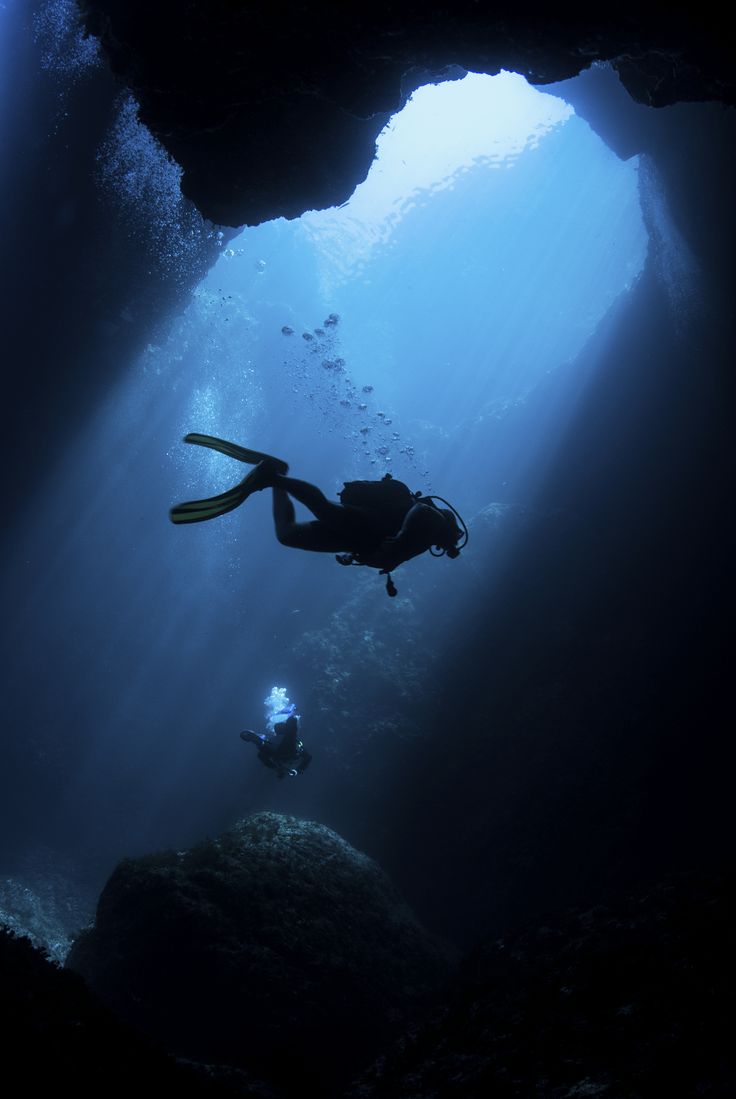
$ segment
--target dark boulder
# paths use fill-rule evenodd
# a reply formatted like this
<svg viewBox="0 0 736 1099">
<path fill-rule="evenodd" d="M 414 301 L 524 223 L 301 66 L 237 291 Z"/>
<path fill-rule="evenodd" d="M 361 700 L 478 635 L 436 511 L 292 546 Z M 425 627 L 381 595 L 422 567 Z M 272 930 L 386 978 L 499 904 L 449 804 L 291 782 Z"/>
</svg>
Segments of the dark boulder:
<svg viewBox="0 0 736 1099">
<path fill-rule="evenodd" d="M 7 1094 L 72 1094 L 78 1099 L 96 1099 L 103 1095 L 112 1099 L 128 1097 L 143 1086 L 151 1094 L 177 1095 L 177 1099 L 226 1099 L 235 1095 L 245 1099 L 274 1099 L 271 1091 L 239 1073 L 228 1078 L 207 1069 L 176 1062 L 134 1029 L 120 1021 L 91 993 L 78 975 L 62 970 L 27 939 L 0 926 L 0 1031 L 2 1035 L 3 1075 Z"/>
<path fill-rule="evenodd" d="M 586 910 L 570 910 L 485 943 L 465 961 L 449 1002 L 430 1024 L 415 1029 L 350 1092 L 352 1099 L 477 1099 L 481 1096 L 559 1099 L 596 1095 L 604 1099 L 658 1099 L 662 1096 L 697 1096 L 720 1099 L 736 1094 L 736 1062 L 730 1024 L 736 1010 L 733 967 L 736 933 L 733 873 L 664 880 L 645 891 Z"/>
<path fill-rule="evenodd" d="M 323 825 L 262 812 L 238 823 L 233 830 L 188 851 L 163 853 L 120 863 L 101 895 L 95 927 L 76 941 L 67 961 L 122 1018 L 135 1023 L 181 1057 L 245 1067 L 279 1086 L 305 1086 L 324 1094 L 361 1069 L 406 1026 L 436 990 L 447 970 L 447 955 L 418 924 L 379 867 Z"/>
</svg>

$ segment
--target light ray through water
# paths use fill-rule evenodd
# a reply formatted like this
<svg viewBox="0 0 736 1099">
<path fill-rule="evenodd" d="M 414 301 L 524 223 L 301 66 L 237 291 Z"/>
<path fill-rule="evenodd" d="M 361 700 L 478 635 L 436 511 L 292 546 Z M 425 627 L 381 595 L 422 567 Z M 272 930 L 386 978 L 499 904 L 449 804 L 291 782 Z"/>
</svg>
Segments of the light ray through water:
<svg viewBox="0 0 736 1099">
<path fill-rule="evenodd" d="M 399 614 L 377 578 L 275 544 L 266 493 L 239 511 L 195 529 L 172 528 L 165 516 L 170 503 L 227 489 L 244 475 L 237 462 L 178 442 L 187 431 L 210 432 L 287 458 L 294 472 L 335 493 L 344 479 L 395 473 L 416 489 L 440 491 L 469 518 L 493 503 L 526 505 L 544 471 L 538 465 L 570 423 L 586 380 L 573 366 L 609 309 L 634 285 L 647 253 L 634 162 L 621 163 L 564 103 L 507 74 L 420 90 L 384 137 L 370 178 L 345 208 L 248 229 L 230 244 L 180 316 L 147 348 L 48 481 L 43 510 L 21 535 L 6 581 L 29 591 L 9 671 L 29 727 L 58 719 L 75 739 L 78 765 L 64 795 L 73 830 L 89 819 L 120 819 L 131 803 L 141 809 L 127 831 L 128 852 L 221 826 L 223 810 L 245 796 L 253 807 L 281 807 L 283 797 L 243 760 L 236 732 L 260 716 L 261 701 L 274 681 L 287 682 L 302 706 L 312 684 L 302 639 L 323 635 L 340 612 L 341 641 L 319 656 L 349 703 L 351 659 L 368 668 L 390 651 L 396 677 L 416 681 L 415 639 L 432 596 L 453 578 L 447 601 L 458 614 L 474 590 L 473 554 L 492 570 L 493 547 L 477 541 L 458 562 L 419 560 L 400 570 Z M 63 669 L 65 697 L 37 698 L 30 686 L 38 661 Z M 293 797 L 314 814 L 329 779 L 316 766 Z M 555 393 L 546 411 L 527 412 L 540 385 Z M 309 747 L 328 752 L 304 711 Z M 478 131 L 458 98 L 468 94 L 477 105 Z M 447 97 L 447 141 L 441 131 L 441 97 Z M 441 641 L 434 640 L 424 666 L 441 657 Z"/>
</svg>

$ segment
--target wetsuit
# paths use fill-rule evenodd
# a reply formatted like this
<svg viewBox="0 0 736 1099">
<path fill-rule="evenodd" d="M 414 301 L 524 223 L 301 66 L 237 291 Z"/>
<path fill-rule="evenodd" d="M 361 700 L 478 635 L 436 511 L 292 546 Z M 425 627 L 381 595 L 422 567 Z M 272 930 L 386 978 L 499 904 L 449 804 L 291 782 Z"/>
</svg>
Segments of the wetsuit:
<svg viewBox="0 0 736 1099">
<path fill-rule="evenodd" d="M 378 508 L 356 507 L 330 501 L 314 484 L 277 474 L 272 477 L 274 523 L 278 541 L 287 546 L 319 552 L 350 553 L 358 563 L 388 571 L 448 539 L 447 521 L 439 510 L 428 503 L 417 501 L 405 513 L 399 526 L 395 515 Z M 310 522 L 297 522 L 292 497 L 305 505 L 316 518 Z"/>
</svg>

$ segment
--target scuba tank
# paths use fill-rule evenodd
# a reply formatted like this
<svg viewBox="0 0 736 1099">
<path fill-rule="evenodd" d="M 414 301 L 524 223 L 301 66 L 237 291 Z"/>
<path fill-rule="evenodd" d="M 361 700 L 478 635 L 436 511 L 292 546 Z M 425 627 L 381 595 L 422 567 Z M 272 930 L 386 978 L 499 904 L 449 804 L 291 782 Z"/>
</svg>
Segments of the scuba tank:
<svg viewBox="0 0 736 1099">
<path fill-rule="evenodd" d="M 396 533 L 400 528 L 407 513 L 416 502 L 420 495 L 412 492 L 404 482 L 395 479 L 388 473 L 379 481 L 362 480 L 346 482 L 339 496 L 342 506 L 353 507 L 375 511 L 377 520 L 384 529 L 386 536 Z"/>
</svg>

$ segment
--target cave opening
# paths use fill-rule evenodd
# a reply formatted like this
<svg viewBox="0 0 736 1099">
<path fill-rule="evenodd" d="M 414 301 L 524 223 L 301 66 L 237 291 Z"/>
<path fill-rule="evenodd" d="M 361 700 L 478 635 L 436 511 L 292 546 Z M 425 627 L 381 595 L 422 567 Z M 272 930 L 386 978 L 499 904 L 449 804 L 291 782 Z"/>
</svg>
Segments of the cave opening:
<svg viewBox="0 0 736 1099">
<path fill-rule="evenodd" d="M 353 676 L 327 657 L 331 633 L 342 633 L 355 659 L 393 693 L 386 655 L 390 635 L 402 681 L 416 688 L 445 655 L 442 644 L 414 647 L 426 615 L 420 608 L 440 585 L 452 585 L 455 616 L 471 615 L 476 573 L 501 569 L 490 531 L 536 506 L 535 492 L 595 367 L 584 355 L 603 319 L 633 292 L 648 249 L 637 189 L 637 161 L 618 159 L 561 98 L 534 89 L 518 75 L 478 76 L 420 89 L 384 133 L 369 177 L 345 206 L 218 236 L 219 258 L 180 311 L 149 340 L 58 466 L 46 506 L 19 555 L 52 524 L 64 532 L 33 598 L 53 607 L 53 621 L 70 623 L 82 649 L 73 659 L 102 662 L 107 670 L 100 690 L 81 690 L 74 703 L 81 754 L 67 802 L 82 805 L 81 786 L 110 796 L 99 776 L 122 751 L 130 778 L 119 795 L 147 801 L 136 817 L 141 847 L 178 833 L 191 769 L 212 771 L 212 786 L 231 783 L 232 758 L 212 758 L 202 731 L 211 723 L 211 695 L 194 689 L 200 673 L 216 687 L 223 727 L 237 726 L 248 706 L 258 711 L 277 670 L 304 711 L 304 694 L 336 700 Z M 188 431 L 210 433 L 286 457 L 299 474 L 332 494 L 347 480 L 391 473 L 417 490 L 444 494 L 470 522 L 473 547 L 461 565 L 421 560 L 399 577 L 399 608 L 387 606 L 381 582 L 357 569 L 323 582 L 330 562 L 274 545 L 267 493 L 250 501 L 247 509 L 188 530 L 167 530 L 166 510 L 176 500 L 220 492 L 235 474 L 229 458 L 179 444 Z M 156 221 L 150 230 L 165 261 L 187 264 L 186 238 L 193 221 L 173 188 L 171 167 L 123 101 L 98 163 L 102 188 L 116 190 L 122 215 Z M 176 743 L 175 766 L 157 768 L 162 717 Z M 104 699 L 123 682 L 125 703 L 103 719 Z M 72 522 L 66 516 L 69 483 L 76 485 L 82 502 Z M 120 456 L 109 468 L 89 465 L 89 455 L 111 450 Z M 363 751 L 361 744 L 337 746 L 337 729 L 326 733 L 330 752 Z M 171 640 L 183 620 L 191 623 L 172 660 Z M 321 780 L 317 770 L 304 806 L 317 805 Z M 120 513 L 137 515 L 134 534 L 118 524 Z M 177 251 L 165 242 L 178 225 L 185 242 Z M 372 722 L 392 721 L 382 700 Z M 234 785 L 224 805 L 239 805 L 242 795 Z M 253 774 L 253 796 L 271 801 Z M 196 832 L 213 807 L 184 827 Z M 115 623 L 102 637 L 88 623 Z M 139 731 L 132 743 L 122 732 L 132 723 Z M 249 666 L 248 688 L 239 686 L 244 664 Z M 246 594 L 255 587 L 261 593 L 255 608 Z"/>
<path fill-rule="evenodd" d="M 257 368 L 257 355 L 247 357 L 261 378 L 261 394 L 286 403 L 291 428 L 310 451 L 309 433 L 333 440 L 331 461 L 341 470 L 410 477 L 424 490 L 438 488 L 437 467 L 464 481 L 463 462 L 478 460 L 463 451 L 483 448 L 486 465 L 498 471 L 490 483 L 484 475 L 464 506 L 475 510 L 489 500 L 513 497 L 516 479 L 529 475 L 536 451 L 505 450 L 502 423 L 549 374 L 576 360 L 610 309 L 633 288 L 644 264 L 648 244 L 638 195 L 638 157 L 620 161 L 562 99 L 534 88 L 515 73 L 492 77 L 468 73 L 462 80 L 420 88 L 379 137 L 376 159 L 366 180 L 341 208 L 307 213 L 293 223 L 280 220 L 245 230 L 230 242 L 200 287 L 234 324 L 238 310 L 250 313 L 265 345 L 260 360 L 275 364 L 268 372 Z M 236 409 L 242 355 L 233 348 L 222 365 L 219 401 L 205 413 L 207 431 L 222 423 L 223 408 Z M 561 423 L 541 426 L 536 440 L 561 428 Z M 340 315 L 339 325 L 322 326 L 329 313 Z M 463 447 L 447 445 L 452 433 L 463 436 Z M 558 409 L 564 421 L 566 398 L 560 395 Z"/>
<path fill-rule="evenodd" d="M 189 865 L 202 905 L 162 906 L 149 957 L 174 949 L 173 991 L 193 986 L 192 1010 L 160 1011 L 179 1057 L 205 1059 L 198 1041 L 212 1018 L 243 1058 L 241 1012 L 253 1019 L 252 981 L 233 982 L 233 958 L 254 956 L 281 1062 L 284 1010 L 306 971 L 322 982 L 333 1005 L 355 1004 L 397 930 L 400 1001 L 427 976 L 404 969 L 403 912 L 471 956 L 472 988 L 487 986 L 499 1027 L 481 1010 L 477 1068 L 486 1073 L 489 1034 L 506 1037 L 522 993 L 572 1025 L 569 1045 L 552 1034 L 558 1078 L 534 1062 L 529 1081 L 571 1094 L 611 1085 L 613 1066 L 579 1056 L 609 991 L 612 1046 L 630 1025 L 650 1049 L 654 1094 L 675 1030 L 687 1055 L 690 1008 L 722 961 L 722 908 L 707 872 L 731 867 L 732 743 L 727 645 L 733 618 L 733 456 L 734 118 L 721 50 L 665 19 L 503 22 L 498 12 L 423 7 L 407 33 L 398 7 L 318 23 L 314 9 L 292 5 L 290 26 L 249 5 L 157 5 L 166 16 L 105 0 L 0 2 L 2 185 L 5 516 L 0 592 L 3 611 L 0 771 L 0 922 L 26 934 L 62 963 L 116 864 L 141 854 L 167 887 Z M 278 544 L 266 491 L 215 521 L 178 529 L 167 518 L 171 504 L 228 490 L 246 470 L 228 455 L 182 443 L 187 431 L 208 432 L 274 453 L 333 497 L 346 479 L 392 476 L 447 497 L 469 522 L 470 540 L 456 561 L 419 556 L 395 571 L 396 599 L 386 598 L 383 576 Z M 236 834 L 259 833 L 263 860 L 245 892 L 259 910 L 236 948 L 216 852 L 235 853 L 223 834 L 243 820 Z M 279 782 L 237 734 L 287 711 L 294 700 L 311 766 Z M 683 1027 L 636 991 L 644 942 L 677 978 L 683 933 L 694 945 Z M 412 74 L 444 71 L 456 78 L 420 87 L 380 136 L 372 173 L 342 205 L 239 230 L 205 220 L 204 209 L 231 225 L 345 196 L 368 163 L 376 131 Z M 354 919 L 365 892 L 331 871 L 352 844 L 351 863 L 390 875 L 388 923 L 377 933 Z M 447 1013 L 431 1046 L 439 1088 L 468 1086 L 474 1056 L 461 1003 L 459 1077 L 447 1059 Z M 542 85 L 513 74 L 462 76 L 450 61 L 519 65 Z M 142 916 L 154 906 L 117 885 L 98 910 L 113 915 L 116 887 Z M 360 976 L 354 993 L 336 996 L 331 967 Z M 691 1081 L 706 1087 L 721 1051 L 708 1049 Z M 284 986 L 262 979 L 261 961 L 272 943 Z M 216 943 L 224 975 L 198 994 Z M 135 976 L 115 927 L 109 957 Z M 398 1035 L 398 1015 L 381 991 L 378 1015 Z M 324 1065 L 323 1043 L 307 1028 L 304 1050 Z M 193 921 L 207 934 L 202 967 L 191 939 Z M 632 966 L 606 980 L 623 943 Z M 283 870 L 300 847 L 306 873 Z M 571 949 L 583 962 L 564 987 Z M 131 1010 L 152 1001 L 135 985 Z M 312 847 L 325 825 L 340 835 Z M 314 1018 L 313 993 L 297 997 Z"/>
<path fill-rule="evenodd" d="M 11 530 L 3 580 L 13 640 L 6 659 L 6 707 L 18 732 L 7 774 L 20 774 L 3 807 L 19 851 L 43 844 L 92 853 L 106 871 L 118 855 L 193 842 L 249 811 L 276 808 L 324 820 L 385 861 L 423 906 L 435 870 L 421 860 L 422 797 L 444 797 L 423 772 L 413 802 L 397 781 L 420 736 L 440 774 L 444 731 L 468 700 L 481 697 L 495 732 L 473 752 L 506 751 L 510 730 L 527 729 L 544 700 L 565 729 L 584 725 L 571 702 L 582 618 L 593 619 L 635 547 L 650 545 L 676 517 L 660 486 L 685 465 L 681 414 L 672 395 L 687 377 L 683 348 L 672 342 L 690 294 L 692 232 L 679 234 L 639 148 L 655 147 L 664 170 L 710 108 L 626 108 L 646 125 L 624 149 L 572 110 L 581 78 L 541 91 L 514 74 L 472 76 L 419 90 L 382 137 L 373 173 L 344 206 L 235 232 L 208 224 L 178 193 L 179 171 L 136 120 L 134 103 L 118 87 L 109 92 L 111 123 L 93 132 L 85 201 L 66 201 L 79 179 L 57 173 L 34 207 L 31 244 L 17 231 L 17 269 L 48 292 L 46 372 L 75 408 L 73 421 L 32 401 L 40 386 L 29 371 L 25 405 L 29 421 L 63 423 L 64 442 L 43 472 L 43 506 L 24 492 L 24 521 Z M 471 523 L 471 544 L 459 562 L 416 560 L 398 574 L 399 598 L 390 603 L 377 576 L 275 545 L 266 495 L 198 530 L 173 530 L 165 517 L 171 503 L 221 491 L 243 472 L 222 455 L 182 446 L 187 431 L 211 432 L 282 456 L 332 496 L 346 479 L 392 475 L 447 497 Z M 236 730 L 256 720 L 272 684 L 284 684 L 299 706 L 318 766 L 283 799 L 243 758 Z M 619 667 L 633 699 L 646 694 L 617 649 L 639 610 L 622 599 L 617 628 L 593 625 L 601 664 L 584 672 L 604 695 L 604 665 Z M 456 803 L 507 805 L 504 773 L 526 791 L 537 773 L 492 760 L 492 800 L 463 771 L 447 784 Z M 69 146 L 92 99 L 77 72 L 48 138 L 56 152 Z M 19 277 L 9 300 L 19 362 L 38 335 L 33 301 Z M 679 191 L 665 180 L 681 229 L 692 228 L 681 213 L 700 185 Z M 492 851 L 482 835 L 476 845 L 491 868 L 516 841 L 503 837 Z M 438 864 L 455 865 L 456 854 L 435 835 Z M 61 360 L 80 372 L 56 370 L 54 336 L 62 333 Z M 517 674 L 533 702 L 509 699 Z M 436 922 L 455 927 L 464 917 L 446 910 Z M 48 670 L 43 691 L 35 690 L 39 659 Z M 711 249 L 720 238 L 700 216 Z"/>
</svg>

